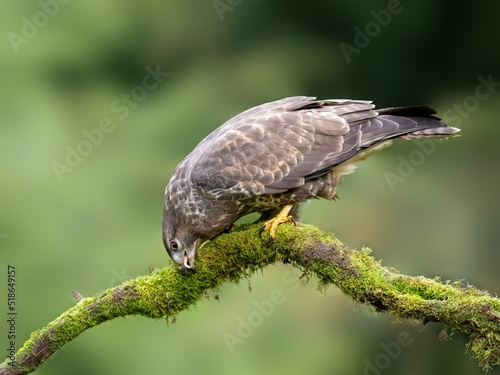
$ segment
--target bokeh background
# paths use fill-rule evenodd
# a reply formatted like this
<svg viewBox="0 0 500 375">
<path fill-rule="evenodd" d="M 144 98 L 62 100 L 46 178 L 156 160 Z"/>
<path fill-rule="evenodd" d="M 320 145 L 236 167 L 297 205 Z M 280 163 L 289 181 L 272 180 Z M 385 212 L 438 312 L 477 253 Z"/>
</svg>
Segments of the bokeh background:
<svg viewBox="0 0 500 375">
<path fill-rule="evenodd" d="M 296 1 L 202 0 L 189 1 L 15 0 L 0 3 L 0 173 L 0 280 L 0 344 L 6 349 L 6 264 L 15 265 L 17 272 L 17 342 L 19 346 L 35 331 L 75 304 L 70 292 L 75 289 L 87 296 L 170 263 L 161 241 L 163 190 L 177 163 L 208 133 L 234 115 L 254 105 L 292 95 L 374 100 L 378 107 L 418 104 L 433 105 L 451 125 L 462 127 L 462 136 L 435 144 L 435 151 L 418 160 L 418 144 L 404 141 L 360 164 L 356 173 L 347 177 L 338 191 L 341 199 L 335 202 L 316 201 L 304 206 L 302 220 L 333 232 L 349 246 L 372 246 L 376 258 L 406 274 L 464 280 L 494 294 L 499 292 L 500 180 L 498 176 L 499 146 L 500 84 L 478 89 L 482 79 L 500 83 L 500 54 L 499 2 L 439 1 Z M 396 322 L 385 314 L 374 314 L 331 287 L 323 294 L 316 290 L 316 280 L 300 284 L 295 269 L 275 264 L 250 280 L 251 292 L 247 283 L 224 285 L 218 302 L 210 295 L 206 301 L 179 315 L 175 325 L 134 316 L 108 322 L 84 333 L 46 362 L 37 374 L 133 374 L 137 373 L 230 374 L 442 374 L 482 374 L 475 361 L 464 354 L 465 336 L 456 333 L 448 343 L 436 338 L 444 326 L 434 323 L 423 328 L 413 322 Z M 257 313 L 256 303 L 269 299 L 275 289 L 285 298 L 240 344 L 228 345 L 224 337 L 237 334 L 238 325 Z M 112 124 L 98 144 L 85 148 L 85 132 L 91 132 L 109 118 Z M 156 88 L 147 91 L 140 89 L 149 67 L 164 73 Z M 417 165 L 396 184 L 389 185 L 386 177 L 411 160 Z M 406 345 L 388 361 L 384 348 L 402 337 Z M 85 155 L 68 166 L 65 158 L 79 147 Z M 340 45 L 355 52 L 347 55 Z M 125 101 L 132 92 L 137 100 Z"/>
</svg>

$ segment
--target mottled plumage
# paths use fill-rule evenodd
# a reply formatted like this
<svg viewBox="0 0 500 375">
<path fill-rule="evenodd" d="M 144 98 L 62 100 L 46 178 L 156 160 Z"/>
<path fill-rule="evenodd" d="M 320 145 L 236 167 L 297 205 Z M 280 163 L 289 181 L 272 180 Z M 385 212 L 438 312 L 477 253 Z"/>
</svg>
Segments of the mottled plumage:
<svg viewBox="0 0 500 375">
<path fill-rule="evenodd" d="M 420 106 L 375 110 L 371 101 L 341 100 L 317 100 L 311 97 L 290 97 L 252 108 L 232 118 L 205 138 L 177 167 L 165 191 L 165 207 L 163 221 L 163 240 L 168 253 L 183 271 L 194 268 L 193 263 L 197 248 L 205 241 L 210 239 L 231 226 L 237 219 L 249 213 L 259 212 L 268 217 L 275 215 L 286 205 L 291 205 L 294 214 L 299 203 L 311 198 L 335 198 L 335 187 L 339 184 L 341 176 L 354 171 L 354 163 L 390 145 L 395 137 L 407 138 L 446 136 L 460 131 L 442 123 L 431 108 Z"/>
</svg>

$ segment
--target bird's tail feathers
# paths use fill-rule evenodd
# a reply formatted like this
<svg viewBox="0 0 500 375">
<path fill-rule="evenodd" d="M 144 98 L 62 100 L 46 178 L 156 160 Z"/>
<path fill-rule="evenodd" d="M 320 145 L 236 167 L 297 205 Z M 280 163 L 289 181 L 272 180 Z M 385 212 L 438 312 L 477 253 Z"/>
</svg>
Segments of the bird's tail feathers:
<svg viewBox="0 0 500 375">
<path fill-rule="evenodd" d="M 419 130 L 411 133 L 405 134 L 399 138 L 405 139 L 424 138 L 454 137 L 461 136 L 455 133 L 461 132 L 459 128 L 444 126 L 446 127 L 438 127 Z"/>
<path fill-rule="evenodd" d="M 383 109 L 377 109 L 376 111 L 381 115 L 390 115 L 406 117 L 431 117 L 440 120 L 438 117 L 434 116 L 437 112 L 437 111 L 430 107 L 421 105 L 416 106 L 396 107 L 385 108 Z"/>
<path fill-rule="evenodd" d="M 400 138 L 407 139 L 427 137 L 445 137 L 456 136 L 460 129 L 454 127 L 450 127 L 443 123 L 439 117 L 435 116 L 437 112 L 432 108 L 425 106 L 410 106 L 408 107 L 395 107 L 382 109 L 377 111 L 380 117 L 398 122 L 400 126 Z M 410 121 L 404 120 L 404 119 L 412 120 Z"/>
</svg>

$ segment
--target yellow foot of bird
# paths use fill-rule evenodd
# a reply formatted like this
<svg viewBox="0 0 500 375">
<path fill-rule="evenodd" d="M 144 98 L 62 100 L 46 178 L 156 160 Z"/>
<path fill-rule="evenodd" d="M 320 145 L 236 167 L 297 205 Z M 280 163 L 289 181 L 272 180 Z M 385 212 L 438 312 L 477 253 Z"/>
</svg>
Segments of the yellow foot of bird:
<svg viewBox="0 0 500 375">
<path fill-rule="evenodd" d="M 269 230 L 269 239 L 270 243 L 273 243 L 276 235 L 276 231 L 279 225 L 287 222 L 292 221 L 296 225 L 295 219 L 289 214 L 293 207 L 293 205 L 286 205 L 280 212 L 277 216 L 267 221 L 260 227 L 259 232 L 259 238 L 263 231 Z"/>
<path fill-rule="evenodd" d="M 231 226 L 224 231 L 222 232 L 225 233 L 231 233 L 237 230 L 239 228 L 236 225 L 232 224 Z"/>
</svg>

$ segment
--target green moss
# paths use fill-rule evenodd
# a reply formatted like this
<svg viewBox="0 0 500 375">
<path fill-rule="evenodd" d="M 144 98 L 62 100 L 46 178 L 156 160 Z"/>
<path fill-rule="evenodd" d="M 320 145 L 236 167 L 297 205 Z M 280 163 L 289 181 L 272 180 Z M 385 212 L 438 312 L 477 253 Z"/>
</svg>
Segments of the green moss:
<svg viewBox="0 0 500 375">
<path fill-rule="evenodd" d="M 303 271 L 305 278 L 317 277 L 319 290 L 324 292 L 328 286 L 335 285 L 356 302 L 368 304 L 376 311 L 385 311 L 397 318 L 442 322 L 452 331 L 465 332 L 471 338 L 467 348 L 485 369 L 500 362 L 500 300 L 461 282 L 442 282 L 439 278 L 431 279 L 420 276 L 413 277 L 399 274 L 396 270 L 386 267 L 372 257 L 370 248 L 350 249 L 331 234 L 325 233 L 310 225 L 300 224 L 296 225 L 285 224 L 278 227 L 276 239 L 272 245 L 266 236 L 258 237 L 259 224 L 246 224 L 229 234 L 222 234 L 206 244 L 200 250 L 196 261 L 197 273 L 187 276 L 181 275 L 175 266 L 154 270 L 147 276 L 141 276 L 125 282 L 94 297 L 81 299 L 77 304 L 42 329 L 33 333 L 16 355 L 15 368 L 26 373 L 34 370 L 45 358 L 89 328 L 116 317 L 137 314 L 152 318 L 173 321 L 180 312 L 188 309 L 206 296 L 208 290 L 217 290 L 223 283 L 247 280 L 254 273 L 277 261 L 291 263 Z M 5 361 L 0 367 L 0 371 L 9 367 Z"/>
</svg>

